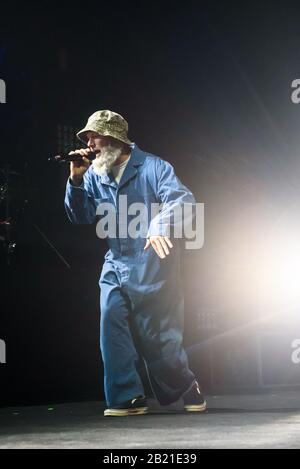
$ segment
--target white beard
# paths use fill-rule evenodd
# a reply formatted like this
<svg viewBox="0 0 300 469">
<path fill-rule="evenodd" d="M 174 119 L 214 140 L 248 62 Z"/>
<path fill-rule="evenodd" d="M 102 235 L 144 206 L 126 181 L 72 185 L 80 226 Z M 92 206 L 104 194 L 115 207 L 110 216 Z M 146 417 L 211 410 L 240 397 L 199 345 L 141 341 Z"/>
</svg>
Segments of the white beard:
<svg viewBox="0 0 300 469">
<path fill-rule="evenodd" d="M 101 151 L 92 162 L 92 166 L 94 171 L 97 175 L 104 175 L 105 173 L 109 173 L 113 165 L 122 153 L 122 149 L 111 145 L 107 145 L 107 146 L 102 148 Z"/>
</svg>

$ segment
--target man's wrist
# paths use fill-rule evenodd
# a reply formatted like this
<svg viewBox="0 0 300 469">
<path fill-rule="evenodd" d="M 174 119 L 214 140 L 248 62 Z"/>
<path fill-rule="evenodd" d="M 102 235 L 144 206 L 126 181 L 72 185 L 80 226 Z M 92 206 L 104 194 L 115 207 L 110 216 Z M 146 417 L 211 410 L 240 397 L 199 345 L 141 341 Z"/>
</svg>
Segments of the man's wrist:
<svg viewBox="0 0 300 469">
<path fill-rule="evenodd" d="M 74 177 L 70 176 L 69 180 L 70 180 L 71 185 L 76 186 L 74 187 L 79 187 L 82 183 L 83 182 L 83 178 Z"/>
</svg>

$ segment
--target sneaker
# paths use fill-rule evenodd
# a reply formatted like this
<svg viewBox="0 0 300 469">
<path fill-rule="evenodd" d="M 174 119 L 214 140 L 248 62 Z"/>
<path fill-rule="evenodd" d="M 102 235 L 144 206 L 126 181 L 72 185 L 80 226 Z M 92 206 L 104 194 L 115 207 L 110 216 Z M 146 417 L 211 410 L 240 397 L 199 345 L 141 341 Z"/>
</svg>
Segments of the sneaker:
<svg viewBox="0 0 300 469">
<path fill-rule="evenodd" d="M 147 414 L 149 409 L 147 405 L 146 397 L 139 396 L 122 404 L 121 405 L 106 409 L 104 412 L 104 416 L 114 416 L 119 417 L 126 416 L 139 415 L 143 415 Z"/>
<path fill-rule="evenodd" d="M 195 381 L 191 389 L 186 393 L 183 396 L 184 405 L 184 409 L 189 412 L 203 412 L 205 411 L 207 406 L 206 403 L 205 399 L 202 393 L 201 392 L 200 387 L 197 381 Z"/>
</svg>

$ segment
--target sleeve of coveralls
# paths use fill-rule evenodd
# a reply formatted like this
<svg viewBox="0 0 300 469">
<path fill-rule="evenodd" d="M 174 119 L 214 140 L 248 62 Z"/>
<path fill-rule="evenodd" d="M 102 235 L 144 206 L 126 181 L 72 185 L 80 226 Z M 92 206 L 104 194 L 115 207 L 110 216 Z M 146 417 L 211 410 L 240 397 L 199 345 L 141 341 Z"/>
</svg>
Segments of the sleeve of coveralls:
<svg viewBox="0 0 300 469">
<path fill-rule="evenodd" d="M 90 188 L 89 179 L 89 170 L 83 175 L 83 180 L 80 186 L 75 186 L 71 184 L 69 178 L 66 186 L 65 199 L 64 204 L 68 217 L 72 223 L 77 224 L 91 224 L 95 221 L 96 215 L 96 206 L 92 192 Z"/>
<path fill-rule="evenodd" d="M 171 228 L 173 234 L 176 230 L 184 235 L 186 225 L 191 225 L 195 214 L 195 208 L 196 204 L 195 199 L 192 193 L 188 188 L 184 186 L 176 175 L 174 169 L 171 164 L 158 158 L 156 165 L 156 188 L 158 197 L 162 205 L 158 214 L 152 218 L 148 232 L 147 237 L 155 235 L 170 236 Z"/>
</svg>

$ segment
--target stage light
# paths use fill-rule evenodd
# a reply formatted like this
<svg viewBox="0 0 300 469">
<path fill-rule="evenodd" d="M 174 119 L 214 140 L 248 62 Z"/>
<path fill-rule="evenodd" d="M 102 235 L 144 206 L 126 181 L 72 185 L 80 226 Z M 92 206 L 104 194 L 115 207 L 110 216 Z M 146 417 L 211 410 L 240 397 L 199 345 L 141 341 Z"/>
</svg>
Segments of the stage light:
<svg viewBox="0 0 300 469">
<path fill-rule="evenodd" d="M 279 219 L 273 208 L 253 206 L 252 210 L 247 208 L 235 218 L 231 217 L 230 227 L 226 220 L 217 232 L 222 232 L 222 237 L 217 250 L 209 256 L 211 266 L 207 273 L 207 287 L 198 300 L 205 302 L 206 309 L 213 310 L 219 312 L 218 318 L 224 317 L 230 323 L 239 325 L 264 318 L 274 323 L 279 320 L 286 325 L 292 321 L 300 321 L 300 220 L 296 219 L 295 213 L 290 213 Z"/>
<path fill-rule="evenodd" d="M 258 294 L 259 305 L 265 312 L 273 313 L 283 319 L 289 320 L 296 312 L 296 316 L 300 307 L 300 235 L 287 226 L 269 233 L 265 236 L 258 249 L 256 263 Z"/>
</svg>

